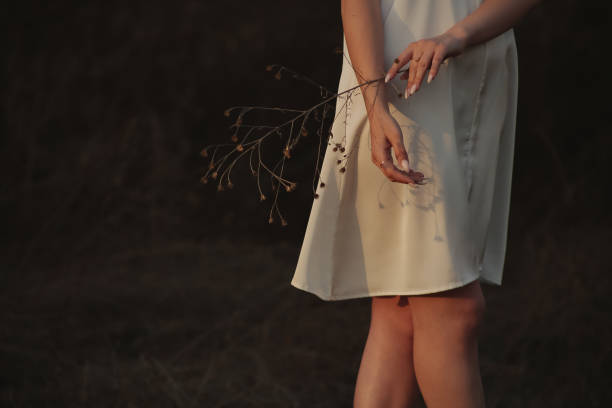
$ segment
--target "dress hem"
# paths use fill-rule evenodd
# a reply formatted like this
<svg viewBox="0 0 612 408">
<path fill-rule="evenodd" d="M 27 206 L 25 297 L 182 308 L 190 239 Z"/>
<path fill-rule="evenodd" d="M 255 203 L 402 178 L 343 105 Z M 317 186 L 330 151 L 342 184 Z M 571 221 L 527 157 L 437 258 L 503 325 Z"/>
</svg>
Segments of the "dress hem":
<svg viewBox="0 0 612 408">
<path fill-rule="evenodd" d="M 417 295 L 438 293 L 447 290 L 453 289 L 464 286 L 477 280 L 480 280 L 481 282 L 493 285 L 501 286 L 501 283 L 496 282 L 485 278 L 480 275 L 476 275 L 478 276 L 462 281 L 453 282 L 436 288 L 431 288 L 415 290 L 382 290 L 371 292 L 361 292 L 350 294 L 345 294 L 330 296 L 323 295 L 320 291 L 310 288 L 306 283 L 299 283 L 295 281 L 291 281 L 291 285 L 299 289 L 315 295 L 322 300 L 326 301 L 345 300 L 377 296 L 402 295 Z"/>
</svg>

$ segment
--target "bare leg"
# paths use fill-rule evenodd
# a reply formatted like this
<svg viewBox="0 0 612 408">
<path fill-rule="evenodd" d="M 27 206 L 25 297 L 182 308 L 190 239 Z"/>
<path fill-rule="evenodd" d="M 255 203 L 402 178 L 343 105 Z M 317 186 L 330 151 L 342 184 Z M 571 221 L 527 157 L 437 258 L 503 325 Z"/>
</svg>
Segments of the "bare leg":
<svg viewBox="0 0 612 408">
<path fill-rule="evenodd" d="M 411 312 L 406 296 L 387 296 L 383 297 L 372 297 L 371 316 L 370 327 L 357 378 L 354 397 L 354 408 L 409 408 L 414 406 L 418 393 L 418 386 L 414 372 L 413 359 L 413 329 Z"/>
<path fill-rule="evenodd" d="M 414 359 L 415 371 L 420 390 L 428 408 L 485 408 L 484 395 L 480 373 L 478 355 L 478 340 L 479 330 L 485 307 L 485 301 L 478 280 L 462 287 L 438 293 L 409 297 L 414 327 Z"/>
</svg>

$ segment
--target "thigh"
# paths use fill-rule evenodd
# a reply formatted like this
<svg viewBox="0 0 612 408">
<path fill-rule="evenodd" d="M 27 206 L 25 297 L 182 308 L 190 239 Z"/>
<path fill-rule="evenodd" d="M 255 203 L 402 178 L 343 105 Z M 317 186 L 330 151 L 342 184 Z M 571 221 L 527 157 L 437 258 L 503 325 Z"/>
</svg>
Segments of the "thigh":
<svg viewBox="0 0 612 408">
<path fill-rule="evenodd" d="M 411 309 L 407 296 L 403 295 L 392 295 L 390 296 L 376 296 L 372 297 L 372 324 L 375 325 L 380 324 L 389 326 L 406 331 L 412 331 L 413 323 Z"/>
<path fill-rule="evenodd" d="M 456 326 L 463 327 L 467 325 L 478 325 L 483 315 L 485 308 L 485 301 L 479 280 L 475 280 L 468 284 L 460 287 L 440 292 L 428 294 L 409 296 L 408 299 L 415 327 L 426 327 L 443 330 Z"/>
</svg>

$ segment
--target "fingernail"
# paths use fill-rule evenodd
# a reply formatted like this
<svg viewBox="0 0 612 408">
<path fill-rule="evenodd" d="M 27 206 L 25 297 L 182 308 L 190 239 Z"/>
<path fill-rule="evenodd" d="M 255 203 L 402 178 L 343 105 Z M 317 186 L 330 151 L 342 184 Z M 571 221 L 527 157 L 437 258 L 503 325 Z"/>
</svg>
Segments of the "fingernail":
<svg viewBox="0 0 612 408">
<path fill-rule="evenodd" d="M 404 170 L 408 172 L 409 170 L 409 164 L 407 160 L 405 159 L 403 159 L 401 163 L 401 164 L 404 169 Z"/>
<path fill-rule="evenodd" d="M 427 83 L 430 83 L 432 80 L 432 76 L 430 73 L 428 76 Z"/>
<path fill-rule="evenodd" d="M 385 76 L 385 78 L 384 82 L 387 83 L 390 79 L 390 73 L 386 73 L 388 74 Z"/>
<path fill-rule="evenodd" d="M 404 95 L 405 99 L 408 99 L 409 93 L 408 89 L 405 89 Z"/>
<path fill-rule="evenodd" d="M 410 95 L 414 94 L 414 93 L 416 89 L 416 84 L 413 84 L 410 90 Z"/>
</svg>

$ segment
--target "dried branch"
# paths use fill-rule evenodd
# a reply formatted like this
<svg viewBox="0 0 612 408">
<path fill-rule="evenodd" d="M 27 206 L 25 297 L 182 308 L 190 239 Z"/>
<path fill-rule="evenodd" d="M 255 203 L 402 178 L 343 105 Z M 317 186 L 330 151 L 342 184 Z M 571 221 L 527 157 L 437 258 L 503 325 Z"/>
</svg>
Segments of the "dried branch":
<svg viewBox="0 0 612 408">
<path fill-rule="evenodd" d="M 278 206 L 278 196 L 282 186 L 286 192 L 293 192 L 297 187 L 297 183 L 284 178 L 285 161 L 292 157 L 292 152 L 301 139 L 309 135 L 307 127 L 311 118 L 320 123 L 315 132 L 319 139 L 312 186 L 313 196 L 317 200 L 316 188 L 318 179 L 322 188 L 326 184 L 320 180 L 321 147 L 324 134 L 327 138 L 327 144 L 332 145 L 333 135 L 331 131 L 333 124 L 342 111 L 346 111 L 346 107 L 354 93 L 365 86 L 382 83 L 384 77 L 369 80 L 337 94 L 317 82 L 282 65 L 273 64 L 266 67 L 267 71 L 277 70 L 273 76 L 279 81 L 283 76 L 283 72 L 287 72 L 295 79 L 307 82 L 319 89 L 322 100 L 308 109 L 297 109 L 261 106 L 234 106 L 224 110 L 224 116 L 229 117 L 235 111 L 239 112 L 230 128 L 233 132 L 231 136 L 232 143 L 221 143 L 208 145 L 201 150 L 201 155 L 209 159 L 207 170 L 201 179 L 201 183 L 208 183 L 209 179 L 217 179 L 217 191 L 223 191 L 225 186 L 232 189 L 231 172 L 238 160 L 249 153 L 249 167 L 251 174 L 255 177 L 260 201 L 268 199 L 262 188 L 261 177 L 262 170 L 269 174 L 271 187 L 275 192 L 268 219 L 269 223 L 273 223 L 275 209 L 284 227 L 287 223 Z M 244 124 L 246 113 L 252 112 L 275 111 L 285 114 L 292 114 L 291 118 L 277 125 Z M 262 159 L 261 145 L 273 135 L 278 135 L 283 141 L 283 149 L 277 163 L 271 169 Z M 351 153 L 345 151 L 345 135 L 341 141 L 333 143 L 333 150 L 344 153 L 342 158 L 336 161 L 341 173 L 345 172 L 345 164 Z M 336 108 L 335 100 L 346 94 L 346 100 L 335 115 L 327 131 L 325 122 L 328 117 L 328 112 Z M 221 155 L 220 150 L 230 147 L 227 153 Z M 403 97 L 398 90 L 397 97 Z M 256 165 L 252 164 L 256 159 Z"/>
</svg>

